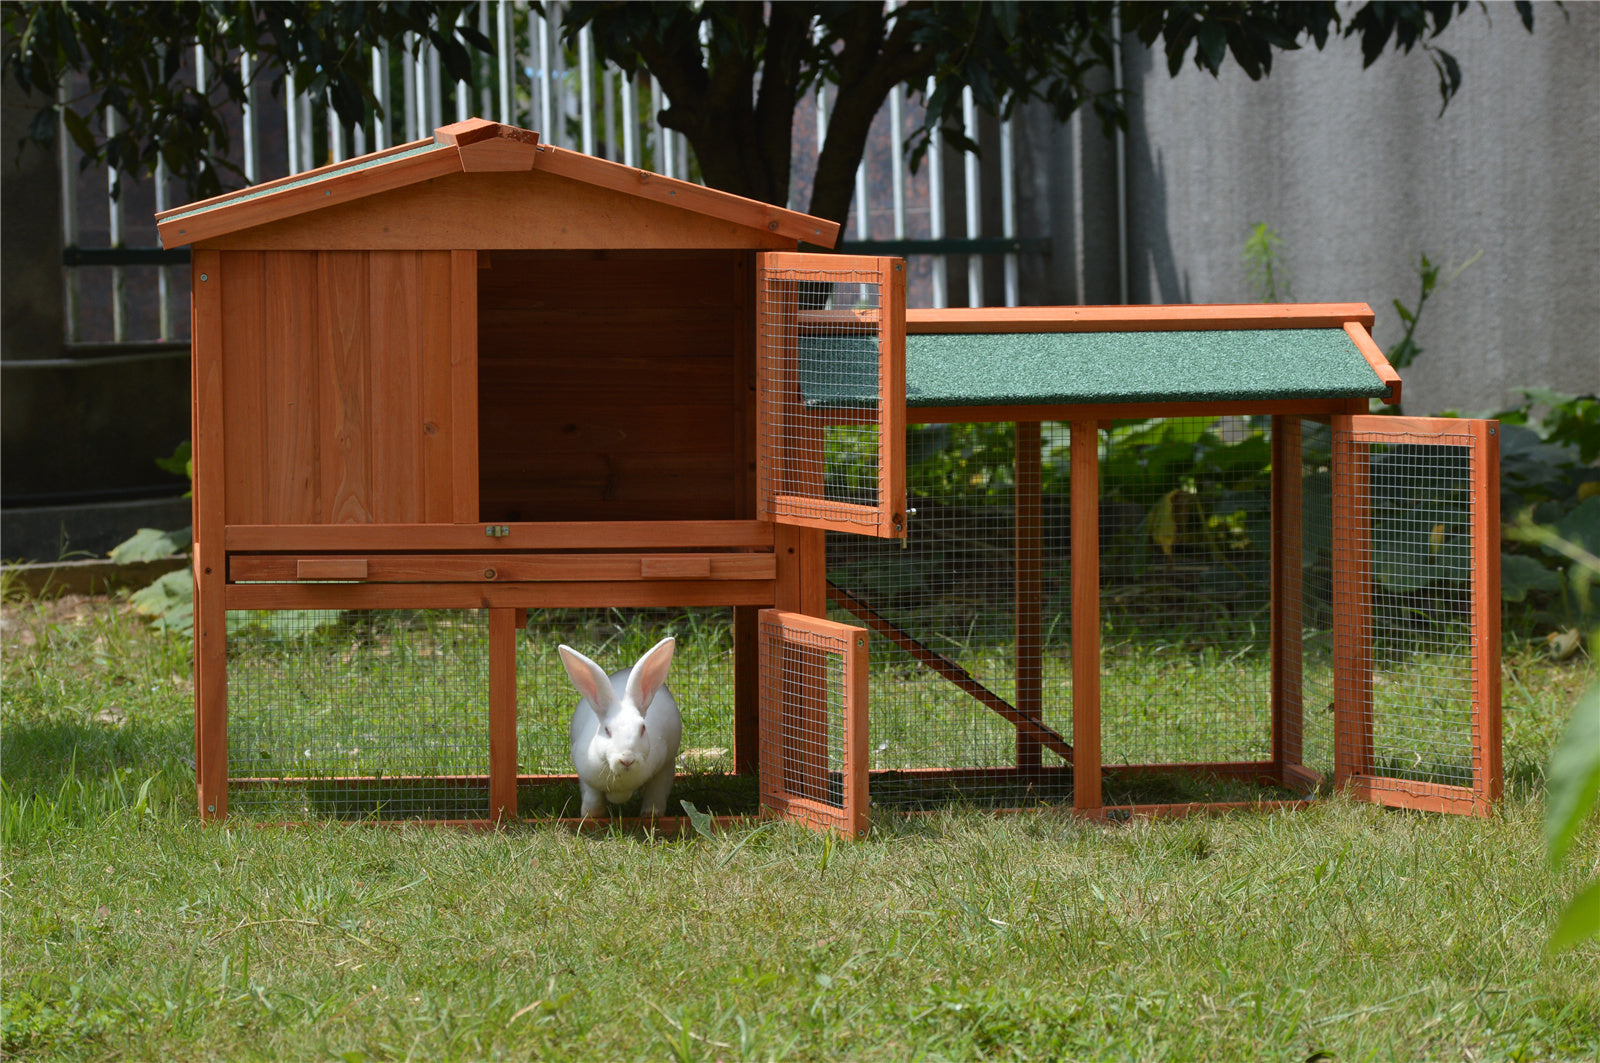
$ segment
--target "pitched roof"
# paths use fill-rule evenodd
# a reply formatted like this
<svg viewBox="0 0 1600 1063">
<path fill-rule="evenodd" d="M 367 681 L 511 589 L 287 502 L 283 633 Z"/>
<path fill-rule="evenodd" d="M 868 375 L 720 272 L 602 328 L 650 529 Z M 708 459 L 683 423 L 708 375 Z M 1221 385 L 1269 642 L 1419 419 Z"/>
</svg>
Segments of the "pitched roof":
<svg viewBox="0 0 1600 1063">
<path fill-rule="evenodd" d="M 163 246 L 172 248 L 222 236 L 453 174 L 492 171 L 538 171 L 792 240 L 832 247 L 840 227 L 833 222 L 572 151 L 541 144 L 535 132 L 478 118 L 438 128 L 432 137 L 159 213 L 156 217 Z"/>
</svg>

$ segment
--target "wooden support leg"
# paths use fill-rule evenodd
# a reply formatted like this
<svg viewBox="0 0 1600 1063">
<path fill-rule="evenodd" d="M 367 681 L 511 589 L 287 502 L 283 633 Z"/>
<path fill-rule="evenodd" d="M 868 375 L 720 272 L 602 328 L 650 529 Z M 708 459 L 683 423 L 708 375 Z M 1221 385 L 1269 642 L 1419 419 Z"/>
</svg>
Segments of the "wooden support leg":
<svg viewBox="0 0 1600 1063">
<path fill-rule="evenodd" d="M 490 608 L 489 613 L 489 817 L 499 823 L 517 816 L 517 665 L 516 660 L 519 628 L 516 608 Z"/>
<path fill-rule="evenodd" d="M 194 614 L 196 741 L 196 777 L 199 814 L 204 821 L 220 821 L 228 815 L 227 729 L 226 612 L 224 601 L 224 566 L 219 551 L 208 542 L 195 544 L 195 609 Z"/>
<path fill-rule="evenodd" d="M 1102 808 L 1100 698 L 1100 623 L 1098 437 L 1097 421 L 1071 421 L 1070 470 L 1073 691 L 1073 781 L 1075 810 L 1095 814 Z"/>
</svg>

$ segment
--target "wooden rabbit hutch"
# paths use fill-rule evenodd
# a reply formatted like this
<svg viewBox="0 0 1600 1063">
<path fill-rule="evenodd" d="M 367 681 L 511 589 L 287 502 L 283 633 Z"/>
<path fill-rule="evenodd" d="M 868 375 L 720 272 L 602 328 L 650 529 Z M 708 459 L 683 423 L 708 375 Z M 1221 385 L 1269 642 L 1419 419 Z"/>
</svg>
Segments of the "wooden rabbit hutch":
<svg viewBox="0 0 1600 1063">
<path fill-rule="evenodd" d="M 1308 529 L 1324 528 L 1329 592 L 1333 781 L 1390 803 L 1478 811 L 1499 789 L 1494 426 L 1365 415 L 1369 398 L 1397 398 L 1398 383 L 1368 336 L 1365 306 L 1140 308 L 906 312 L 903 265 L 896 259 L 798 253 L 799 244 L 833 245 L 836 224 L 538 143 L 536 133 L 472 119 L 414 143 L 163 213 L 157 220 L 165 246 L 192 245 L 197 795 L 201 816 L 338 814 L 490 823 L 515 816 L 530 785 L 571 782 L 544 750 L 576 700 L 563 686 L 549 715 L 527 685 L 556 655 L 521 632 L 555 610 L 710 608 L 729 613 L 727 771 L 756 779 L 763 810 L 859 837 L 872 805 L 916 805 L 929 790 L 1006 808 L 1062 802 L 1089 816 L 1223 801 L 1118 797 L 1127 778 L 1204 774 L 1304 795 L 1320 778 L 1302 752 L 1313 689 L 1303 675 Z M 1273 468 L 1264 530 L 1219 529 L 1268 557 L 1266 602 L 1252 609 L 1266 686 L 1225 694 L 1258 713 L 1249 749 L 1191 757 L 1195 743 L 1102 749 L 1122 718 L 1160 719 L 1161 706 L 1116 701 L 1117 658 L 1100 636 L 1126 581 L 1100 571 L 1127 533 L 1129 502 L 1100 494 L 1109 435 L 1150 417 L 1266 432 Z M 1449 703 L 1447 733 L 1390 696 L 1391 627 L 1410 625 L 1416 603 L 1382 601 L 1388 533 L 1422 543 L 1447 588 L 1459 684 L 1429 696 Z M 907 519 L 907 462 L 941 429 L 1008 425 L 1006 502 L 967 527 L 934 520 L 963 508 L 912 488 L 918 515 Z M 1145 539 L 1191 554 L 1203 513 L 1166 488 L 1172 530 Z M 993 673 L 949 647 L 999 611 L 1009 633 L 984 639 Z M 956 552 L 930 553 L 928 534 L 982 542 L 985 568 Z M 1466 776 L 1417 770 L 1442 741 Z M 905 757 L 901 734 L 949 732 L 938 748 Z M 1159 696 L 1184 700 L 1217 675 L 1203 671 Z M 1425 508 L 1396 530 L 1393 507 L 1402 496 Z M 698 705 L 669 677 L 689 726 Z M 1306 500 L 1327 483 L 1326 520 Z M 938 692 L 904 702 L 898 688 Z"/>
</svg>

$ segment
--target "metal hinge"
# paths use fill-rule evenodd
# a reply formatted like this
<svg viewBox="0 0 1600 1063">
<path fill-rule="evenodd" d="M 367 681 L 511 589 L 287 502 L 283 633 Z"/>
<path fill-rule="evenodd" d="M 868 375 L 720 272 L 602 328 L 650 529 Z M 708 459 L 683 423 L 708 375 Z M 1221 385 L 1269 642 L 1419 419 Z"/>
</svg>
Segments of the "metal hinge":
<svg viewBox="0 0 1600 1063">
<path fill-rule="evenodd" d="M 487 537 L 505 537 L 510 535 L 510 527 L 507 525 L 486 525 L 484 530 Z"/>
</svg>

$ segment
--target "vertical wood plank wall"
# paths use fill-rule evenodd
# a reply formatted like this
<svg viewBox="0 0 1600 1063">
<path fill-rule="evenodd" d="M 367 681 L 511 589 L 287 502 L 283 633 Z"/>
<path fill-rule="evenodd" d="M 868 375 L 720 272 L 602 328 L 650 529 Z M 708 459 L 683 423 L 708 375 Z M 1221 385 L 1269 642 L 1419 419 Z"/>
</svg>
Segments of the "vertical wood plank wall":
<svg viewBox="0 0 1600 1063">
<path fill-rule="evenodd" d="M 228 379 L 222 414 L 227 485 L 226 519 L 229 524 L 412 522 L 450 522 L 455 514 L 457 444 L 476 445 L 454 432 L 458 368 L 452 364 L 452 273 L 450 252 L 226 252 L 220 254 L 223 365 Z"/>
</svg>

